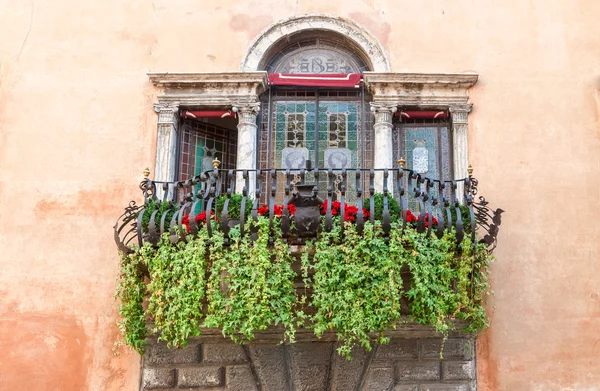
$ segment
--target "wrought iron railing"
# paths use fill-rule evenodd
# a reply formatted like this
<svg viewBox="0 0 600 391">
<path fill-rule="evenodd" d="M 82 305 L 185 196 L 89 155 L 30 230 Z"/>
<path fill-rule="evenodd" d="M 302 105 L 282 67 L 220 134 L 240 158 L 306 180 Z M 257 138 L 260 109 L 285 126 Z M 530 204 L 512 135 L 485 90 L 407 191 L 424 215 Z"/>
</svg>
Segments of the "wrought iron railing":
<svg viewBox="0 0 600 391">
<path fill-rule="evenodd" d="M 344 216 L 347 200 L 351 194 L 356 211 L 355 222 L 358 232 L 362 232 L 365 222 L 380 222 L 383 234 L 386 239 L 392 229 L 406 229 L 411 215 L 415 216 L 416 230 L 427 238 L 432 234 L 442 237 L 445 231 L 454 231 L 459 247 L 466 234 L 471 236 L 471 243 L 484 242 L 492 252 L 496 245 L 503 209 L 491 209 L 485 198 L 478 195 L 478 182 L 469 167 L 469 177 L 448 181 L 432 179 L 402 167 L 394 169 L 285 169 L 223 170 L 215 159 L 214 168 L 186 181 L 164 182 L 148 179 L 149 171 L 145 171 L 145 178 L 140 185 L 144 199 L 142 206 L 132 200 L 115 225 L 115 241 L 121 251 L 130 252 L 133 245 L 142 246 L 145 241 L 157 245 L 163 233 L 169 233 L 173 243 L 197 233 L 199 228 L 194 217 L 201 211 L 214 211 L 219 219 L 218 224 L 211 223 L 211 213 L 206 213 L 205 225 L 210 237 L 215 229 L 221 229 L 226 237 L 232 225 L 229 213 L 229 201 L 236 192 L 236 183 L 244 183 L 240 192 L 242 197 L 238 220 L 242 236 L 248 219 L 257 220 L 262 199 L 268 209 L 266 215 L 272 222 L 275 217 L 277 199 L 282 199 L 281 228 L 283 239 L 294 244 L 303 244 L 309 237 L 317 235 L 319 230 L 331 230 L 334 222 L 333 201 L 339 201 L 340 215 Z M 168 221 L 166 212 L 159 216 L 156 210 L 150 216 L 145 228 L 142 222 L 144 212 L 151 201 L 167 202 L 171 212 Z M 300 208 L 327 205 L 321 209 L 324 219 L 319 216 L 315 227 L 313 216 L 297 212 L 293 217 L 288 208 L 289 203 Z M 383 185 L 381 190 L 383 207 L 379 217 L 375 214 L 376 180 L 377 175 L 382 176 Z M 226 197 L 221 210 L 216 211 L 216 199 Z M 319 190 L 319 183 L 325 180 L 328 185 L 325 192 Z M 390 207 L 393 198 L 400 208 L 395 213 Z M 247 203 L 253 203 L 249 217 L 245 212 Z M 251 182 L 256 190 L 252 198 L 249 193 Z M 187 214 L 189 225 L 184 228 L 184 218 Z M 252 231 L 252 239 L 256 241 L 256 231 Z M 306 183 L 307 177 L 311 178 L 313 183 Z M 417 210 L 409 213 L 411 205 Z"/>
</svg>

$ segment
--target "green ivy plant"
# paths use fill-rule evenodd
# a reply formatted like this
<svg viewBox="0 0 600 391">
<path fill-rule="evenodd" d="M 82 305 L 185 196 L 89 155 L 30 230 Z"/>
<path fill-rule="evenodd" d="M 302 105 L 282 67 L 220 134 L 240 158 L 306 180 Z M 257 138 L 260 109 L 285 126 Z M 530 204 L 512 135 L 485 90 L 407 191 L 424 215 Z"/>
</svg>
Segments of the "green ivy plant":
<svg viewBox="0 0 600 391">
<path fill-rule="evenodd" d="M 241 194 L 232 194 L 228 206 L 228 214 L 230 219 L 239 219 L 240 217 L 241 205 L 243 197 Z M 219 217 L 224 208 L 225 201 L 227 200 L 227 196 L 221 196 L 216 199 L 216 206 L 217 214 Z M 246 220 L 250 218 L 253 202 L 253 198 L 252 200 L 249 196 L 246 200 L 245 211 L 245 218 Z"/>
<path fill-rule="evenodd" d="M 115 298 L 119 298 L 120 302 L 119 308 L 120 320 L 118 324 L 125 343 L 141 354 L 144 354 L 147 334 L 146 325 L 146 317 L 144 309 L 144 300 L 147 294 L 146 285 L 144 279 L 143 267 L 144 263 L 142 253 L 137 251 L 129 254 L 120 253 L 120 265 L 121 269 L 115 294 Z"/>
<path fill-rule="evenodd" d="M 155 327 L 154 332 L 159 332 L 159 339 L 167 341 L 170 346 L 180 347 L 185 346 L 190 336 L 199 336 L 201 332 L 200 328 L 203 315 L 203 300 L 205 295 L 207 262 L 209 240 L 207 230 L 200 230 L 197 237 L 188 236 L 186 241 L 180 242 L 174 245 L 170 242 L 168 233 L 164 235 L 157 251 L 152 255 L 146 257 L 150 279 L 147 289 L 150 293 L 148 309 L 148 314 L 154 321 Z M 145 245 L 146 250 L 150 247 Z"/>
<path fill-rule="evenodd" d="M 343 227 L 338 221 L 332 231 L 323 233 L 315 243 L 315 253 L 311 264 L 307 256 L 303 257 L 304 276 L 309 274 L 305 271 L 311 268 L 315 271 L 312 281 L 308 281 L 314 292 L 310 304 L 317 310 L 310 320 L 316 336 L 320 337 L 325 331 L 337 331 L 338 339 L 344 343 L 337 349 L 339 353 L 349 358 L 352 346 L 357 343 L 370 351 L 372 342 L 384 343 L 388 340 L 383 334 L 386 328 L 393 327 L 400 317 L 400 300 L 402 296 L 401 262 L 405 249 L 397 246 L 390 247 L 386 244 L 380 229 L 367 222 L 362 235 L 358 234 L 354 224 L 346 222 Z M 372 338 L 371 333 L 377 333 L 377 339 Z"/>
<path fill-rule="evenodd" d="M 405 320 L 401 316 L 401 302 L 408 302 L 409 319 L 418 323 L 432 326 L 445 337 L 456 325 L 456 319 L 466 322 L 466 332 L 477 332 L 488 325 L 484 299 L 488 293 L 490 256 L 483 244 L 473 244 L 468 236 L 457 248 L 455 232 L 446 232 L 441 238 L 419 234 L 411 225 L 402 230 L 402 221 L 394 222 L 388 238 L 384 237 L 379 219 L 373 224 L 367 221 L 362 232 L 358 234 L 355 223 L 342 221 L 336 216 L 331 232 L 320 232 L 314 242 L 306 244 L 301 251 L 301 268 L 306 290 L 296 290 L 294 284 L 297 275 L 291 264 L 297 260 L 282 237 L 280 220 L 259 216 L 257 221 L 248 218 L 242 237 L 239 226 L 231 229 L 227 237 L 218 229 L 219 221 L 211 221 L 212 237 L 208 233 L 206 225 L 200 225 L 197 237 L 187 236 L 185 241 L 172 244 L 167 233 L 156 247 L 148 243 L 129 254 L 121 254 L 121 271 L 116 295 L 120 300 L 120 327 L 126 343 L 143 354 L 148 325 L 152 323 L 159 338 L 174 347 L 184 347 L 190 337 L 200 335 L 204 328 L 219 328 L 223 334 L 240 343 L 254 340 L 256 332 L 280 325 L 284 331 L 284 339 L 293 343 L 296 328 L 301 326 L 313 329 L 316 336 L 320 337 L 326 332 L 336 332 L 341 344 L 337 352 L 348 358 L 355 344 L 370 350 L 373 343 L 387 343 L 386 331 Z M 174 213 L 171 203 L 157 202 L 147 204 L 142 220 L 142 227 L 146 231 L 151 212 L 159 210 L 158 215 Z M 402 274 L 409 270 L 410 285 L 405 292 Z M 257 240 L 251 241 L 251 231 L 257 231 Z M 380 200 L 376 200 L 376 218 Z"/>
<path fill-rule="evenodd" d="M 241 238 L 239 227 L 235 227 L 230 232 L 230 247 L 225 247 L 222 233 L 218 232 L 213 236 L 210 254 L 211 265 L 208 286 L 208 312 L 204 325 L 206 327 L 221 328 L 224 335 L 237 342 L 254 339 L 254 333 L 270 326 L 280 324 L 284 326 L 286 339 L 293 343 L 296 323 L 293 309 L 296 299 L 293 281 L 296 274 L 291 267 L 293 260 L 288 248 L 279 235 L 274 239 L 273 246 L 269 245 L 270 229 L 269 219 L 260 216 L 257 222 L 249 221 L 246 233 L 255 224 L 258 229 L 258 240 L 252 243 L 248 234 Z M 281 232 L 276 222 L 274 232 Z"/>
</svg>

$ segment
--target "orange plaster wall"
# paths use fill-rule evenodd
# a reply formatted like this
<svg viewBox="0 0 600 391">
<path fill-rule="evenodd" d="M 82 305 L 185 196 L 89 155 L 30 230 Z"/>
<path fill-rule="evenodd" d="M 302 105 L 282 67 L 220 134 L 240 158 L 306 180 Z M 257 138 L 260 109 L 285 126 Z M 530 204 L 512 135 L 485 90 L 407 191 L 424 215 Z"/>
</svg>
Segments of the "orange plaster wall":
<svg viewBox="0 0 600 391">
<path fill-rule="evenodd" d="M 303 13 L 325 13 L 356 20 L 381 41 L 396 72 L 479 72 L 480 80 L 470 93 L 475 108 L 470 116 L 470 158 L 481 184 L 480 190 L 494 205 L 505 209 L 493 279 L 495 294 L 490 305 L 493 326 L 478 340 L 478 390 L 600 390 L 600 227 L 600 55 L 600 2 L 589 0 L 558 1 L 376 0 L 338 2 L 293 0 L 205 1 L 177 0 L 89 1 L 59 0 L 48 2 L 0 0 L 0 273 L 0 390 L 137 390 L 139 385 L 139 356 L 125 349 L 114 356 L 116 306 L 112 299 L 119 264 L 110 228 L 129 200 L 138 196 L 138 183 L 145 166 L 154 167 L 156 120 L 152 107 L 156 94 L 145 73 L 151 71 L 211 72 L 237 69 L 249 44 L 262 29 L 280 19 Z"/>
</svg>

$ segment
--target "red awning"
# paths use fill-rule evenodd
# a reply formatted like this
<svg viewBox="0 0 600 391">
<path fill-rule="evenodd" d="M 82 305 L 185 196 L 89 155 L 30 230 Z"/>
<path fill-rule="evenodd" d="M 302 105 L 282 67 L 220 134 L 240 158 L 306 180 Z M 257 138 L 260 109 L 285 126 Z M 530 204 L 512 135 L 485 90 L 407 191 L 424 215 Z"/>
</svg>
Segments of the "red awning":
<svg viewBox="0 0 600 391">
<path fill-rule="evenodd" d="M 448 115 L 446 111 L 398 111 L 395 115 L 404 118 L 421 119 L 427 119 L 446 118 Z"/>
<path fill-rule="evenodd" d="M 325 87 L 348 88 L 355 88 L 359 87 L 362 75 L 360 74 L 269 74 L 268 76 L 270 85 L 281 86 L 310 87 Z"/>
<path fill-rule="evenodd" d="M 204 117 L 221 118 L 235 117 L 236 113 L 228 110 L 204 110 L 202 111 L 184 111 L 181 113 L 181 117 L 186 118 L 200 118 Z"/>
</svg>

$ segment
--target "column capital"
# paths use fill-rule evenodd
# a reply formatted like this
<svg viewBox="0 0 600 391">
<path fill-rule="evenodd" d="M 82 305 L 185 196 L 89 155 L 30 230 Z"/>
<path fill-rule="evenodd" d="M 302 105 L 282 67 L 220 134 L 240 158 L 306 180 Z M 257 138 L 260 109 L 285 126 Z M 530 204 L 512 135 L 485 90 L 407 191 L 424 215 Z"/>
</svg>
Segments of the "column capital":
<svg viewBox="0 0 600 391">
<path fill-rule="evenodd" d="M 453 123 L 458 124 L 467 124 L 467 119 L 468 113 L 470 113 L 472 109 L 472 104 L 461 104 L 459 105 L 453 105 L 449 106 L 449 110 L 452 116 Z"/>
<path fill-rule="evenodd" d="M 253 114 L 257 115 L 260 110 L 260 102 L 245 102 L 243 103 L 234 103 L 232 104 L 233 108 L 233 111 L 237 111 L 241 114 Z"/>
<path fill-rule="evenodd" d="M 179 105 L 178 103 L 170 102 L 161 102 L 159 103 L 154 103 L 154 110 L 157 114 L 158 113 L 165 111 L 178 111 L 179 109 Z"/>
<path fill-rule="evenodd" d="M 179 110 L 179 105 L 171 103 L 154 103 L 154 109 L 158 116 L 158 125 L 173 125 L 177 123 L 178 118 L 177 118 Z"/>
<path fill-rule="evenodd" d="M 379 103 L 374 102 L 370 103 L 370 110 L 374 113 L 376 114 L 381 113 L 394 113 L 397 111 L 398 105 L 394 104 L 384 103 Z"/>
</svg>

